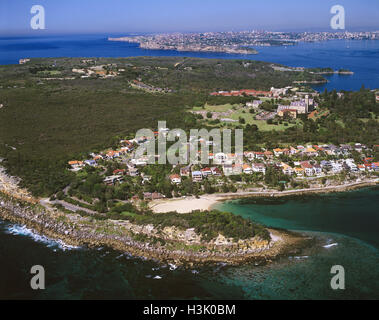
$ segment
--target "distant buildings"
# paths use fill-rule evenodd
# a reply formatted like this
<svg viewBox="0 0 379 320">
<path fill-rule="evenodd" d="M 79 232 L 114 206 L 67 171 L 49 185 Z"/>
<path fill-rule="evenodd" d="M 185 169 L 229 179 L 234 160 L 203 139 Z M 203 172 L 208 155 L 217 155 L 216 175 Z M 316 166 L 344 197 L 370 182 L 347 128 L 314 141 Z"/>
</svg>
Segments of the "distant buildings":
<svg viewBox="0 0 379 320">
<path fill-rule="evenodd" d="M 315 107 L 316 105 L 313 98 L 309 98 L 309 95 L 306 95 L 305 99 L 303 99 L 296 101 L 292 101 L 290 105 L 279 105 L 277 109 L 277 112 L 280 117 L 282 117 L 286 114 L 287 114 L 293 118 L 297 118 L 297 114 L 307 114 L 312 111 Z"/>
<path fill-rule="evenodd" d="M 21 65 L 26 63 L 30 61 L 30 59 L 26 58 L 22 59 L 19 59 L 19 64 Z"/>
<path fill-rule="evenodd" d="M 253 96 L 260 97 L 258 96 L 270 97 L 272 96 L 272 92 L 270 91 L 262 91 L 251 89 L 242 89 L 244 90 L 232 91 L 223 91 L 213 92 L 209 95 L 216 96 L 245 96 L 243 95 L 249 96 Z"/>
</svg>

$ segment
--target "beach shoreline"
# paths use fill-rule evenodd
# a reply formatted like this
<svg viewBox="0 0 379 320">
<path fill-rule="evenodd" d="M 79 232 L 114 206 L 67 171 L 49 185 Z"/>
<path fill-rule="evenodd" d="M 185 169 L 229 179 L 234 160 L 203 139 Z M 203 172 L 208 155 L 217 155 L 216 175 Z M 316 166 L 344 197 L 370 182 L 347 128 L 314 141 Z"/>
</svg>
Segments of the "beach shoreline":
<svg viewBox="0 0 379 320">
<path fill-rule="evenodd" d="M 260 198 L 285 197 L 318 194 L 325 194 L 339 192 L 344 192 L 361 188 L 375 186 L 379 184 L 379 179 L 368 180 L 346 184 L 319 188 L 301 189 L 282 191 L 259 191 L 212 194 L 208 194 L 197 197 L 191 196 L 191 197 L 168 199 L 153 200 L 148 204 L 151 210 L 156 213 L 165 213 L 175 211 L 179 213 L 189 213 L 196 210 L 211 210 L 214 205 L 223 201 L 253 197 Z"/>
</svg>

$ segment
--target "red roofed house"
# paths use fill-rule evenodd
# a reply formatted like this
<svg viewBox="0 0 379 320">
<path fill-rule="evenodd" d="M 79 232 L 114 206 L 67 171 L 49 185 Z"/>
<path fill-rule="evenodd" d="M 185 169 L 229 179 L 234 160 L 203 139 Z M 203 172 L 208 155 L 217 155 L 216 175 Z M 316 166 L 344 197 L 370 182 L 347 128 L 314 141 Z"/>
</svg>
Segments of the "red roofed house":
<svg viewBox="0 0 379 320">
<path fill-rule="evenodd" d="M 171 183 L 178 184 L 182 183 L 181 182 L 181 178 L 180 175 L 176 174 L 174 174 L 170 175 L 170 177 Z"/>
</svg>

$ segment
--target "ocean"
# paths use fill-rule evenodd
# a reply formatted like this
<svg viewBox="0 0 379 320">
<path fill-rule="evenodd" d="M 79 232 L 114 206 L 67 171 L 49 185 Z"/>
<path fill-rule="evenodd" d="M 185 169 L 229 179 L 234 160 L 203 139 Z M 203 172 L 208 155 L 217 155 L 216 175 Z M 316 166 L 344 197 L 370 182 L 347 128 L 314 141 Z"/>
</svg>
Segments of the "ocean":
<svg viewBox="0 0 379 320">
<path fill-rule="evenodd" d="M 377 208 L 379 197 L 379 188 L 369 188 L 344 193 L 264 200 L 263 199 L 235 200 L 217 204 L 214 208 L 235 213 L 273 227 L 297 230 L 316 237 L 319 241 L 320 245 L 300 254 L 295 254 L 265 266 L 258 266 L 251 264 L 240 266 L 226 266 L 222 264 L 187 269 L 130 256 L 126 253 L 115 251 L 105 247 L 90 249 L 86 247 L 69 247 L 58 241 L 41 236 L 22 226 L 0 221 L 0 298 L 15 299 L 379 299 L 379 214 Z M 46 273 L 46 290 L 35 291 L 30 288 L 30 268 L 34 265 L 43 265 Z M 332 276 L 330 272 L 333 265 L 340 265 L 344 267 L 346 275 L 346 290 L 331 290 L 330 283 Z"/>
<path fill-rule="evenodd" d="M 17 64 L 20 58 L 47 57 L 119 57 L 142 56 L 180 56 L 204 58 L 235 59 L 245 59 L 258 60 L 277 63 L 294 67 L 330 67 L 336 70 L 343 68 L 353 71 L 355 75 L 335 75 L 327 76 L 329 83 L 313 87 L 321 92 L 326 88 L 330 90 L 359 90 L 362 85 L 370 89 L 379 88 L 379 41 L 343 40 L 337 40 L 309 43 L 301 43 L 295 46 L 257 47 L 259 55 L 236 55 L 221 53 L 207 53 L 181 52 L 161 50 L 150 50 L 140 49 L 138 44 L 119 42 L 107 41 L 108 36 L 116 37 L 123 35 L 117 34 L 111 35 L 77 35 L 34 37 L 0 37 L 0 64 Z"/>
<path fill-rule="evenodd" d="M 37 234 L 25 227 L 0 220 L 0 299 L 366 299 L 379 299 L 379 213 L 377 209 L 379 200 L 379 188 L 369 188 L 343 193 L 278 199 L 231 201 L 216 205 L 217 209 L 229 211 L 270 226 L 309 233 L 319 239 L 321 245 L 301 254 L 283 258 L 267 266 L 246 265 L 235 267 L 220 264 L 187 270 L 183 268 L 142 259 L 104 247 L 93 249 L 67 246 L 63 243 Z M 363 83 L 368 88 L 379 88 L 379 41 L 335 41 L 301 44 L 295 47 L 262 47 L 258 55 L 246 56 L 221 54 L 143 50 L 134 44 L 106 41 L 106 35 L 83 35 L 30 38 L 10 37 L 0 39 L 0 64 L 16 64 L 20 58 L 33 57 L 103 57 L 152 56 L 182 56 L 229 59 L 233 58 L 261 60 L 292 66 L 345 68 L 356 72 L 353 76 L 331 76 L 328 84 L 316 87 L 320 90 L 331 89 L 359 90 Z M 43 265 L 46 273 L 46 290 L 35 291 L 30 288 L 30 268 L 34 265 Z M 331 276 L 330 269 L 335 265 L 344 266 L 346 274 L 346 289 L 337 291 L 330 289 Z"/>
</svg>

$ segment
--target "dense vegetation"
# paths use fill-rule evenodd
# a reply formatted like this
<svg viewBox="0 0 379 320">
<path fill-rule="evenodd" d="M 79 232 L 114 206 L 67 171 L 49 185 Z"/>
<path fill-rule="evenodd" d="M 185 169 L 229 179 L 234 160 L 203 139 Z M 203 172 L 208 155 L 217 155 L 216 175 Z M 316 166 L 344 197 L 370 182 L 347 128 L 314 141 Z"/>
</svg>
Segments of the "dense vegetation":
<svg viewBox="0 0 379 320">
<path fill-rule="evenodd" d="M 158 120 L 166 120 L 168 127 L 186 129 L 199 127 L 196 116 L 186 112 L 196 106 L 207 104 L 242 103 L 252 99 L 245 97 L 213 97 L 209 95 L 210 91 L 249 88 L 267 90 L 272 86 L 279 87 L 291 85 L 293 81 L 304 79 L 314 80 L 320 77 L 306 72 L 295 72 L 275 71 L 268 63 L 253 61 L 180 58 L 167 58 L 141 57 L 120 59 L 93 59 L 92 65 L 109 64 L 109 70 L 123 68 L 123 72 L 116 78 L 102 79 L 98 77 L 84 79 L 72 72 L 72 68 L 88 68 L 82 59 L 35 59 L 24 65 L 0 66 L 0 104 L 5 105 L 0 110 L 0 155 L 12 175 L 21 176 L 23 184 L 36 195 L 50 195 L 59 191 L 69 184 L 74 184 L 73 191 L 81 189 L 82 194 L 93 194 L 101 192 L 90 189 L 99 182 L 95 182 L 88 190 L 67 168 L 67 161 L 77 158 L 83 159 L 90 153 L 114 146 L 120 138 L 133 137 L 136 130 L 143 128 L 156 129 Z M 256 125 L 244 124 L 242 120 L 238 125 L 245 129 L 244 136 L 246 149 L 256 149 L 263 145 L 268 147 L 283 143 L 330 142 L 337 143 L 357 141 L 370 144 L 379 144 L 378 106 L 373 93 L 364 89 L 356 93 L 348 93 L 340 100 L 335 92 L 325 92 L 322 97 L 326 101 L 320 107 L 331 111 L 330 115 L 312 120 L 304 118 L 302 126 L 290 127 L 284 131 L 259 131 Z M 174 91 L 168 94 L 148 93 L 131 87 L 128 82 L 135 79 L 162 88 L 169 88 Z M 131 186 L 137 181 L 131 181 L 128 190 L 111 190 L 103 186 L 99 199 L 106 199 L 110 193 L 131 194 L 134 190 Z M 169 186 L 162 182 L 158 189 L 164 194 L 170 194 Z M 189 182 L 186 188 L 190 193 L 197 193 Z M 74 78 L 74 80 L 47 80 L 55 77 L 64 78 Z M 167 173 L 162 169 L 162 175 L 157 175 L 157 180 Z M 153 181 L 152 185 L 159 185 L 158 181 Z"/>
<path fill-rule="evenodd" d="M 270 240 L 270 235 L 266 228 L 249 220 L 233 214 L 225 212 L 221 212 L 214 210 L 206 212 L 202 211 L 194 211 L 189 214 L 179 214 L 175 212 L 167 213 L 153 213 L 148 210 L 139 211 L 132 205 L 128 203 L 126 204 L 120 204 L 114 207 L 107 215 L 108 218 L 120 220 L 128 220 L 134 223 L 146 225 L 151 224 L 159 228 L 175 226 L 182 229 L 194 228 L 197 233 L 202 235 L 204 240 L 210 240 L 215 238 L 220 234 L 228 238 L 241 239 L 247 239 L 256 236 L 264 240 Z M 100 215 L 98 219 L 103 219 Z"/>
</svg>

